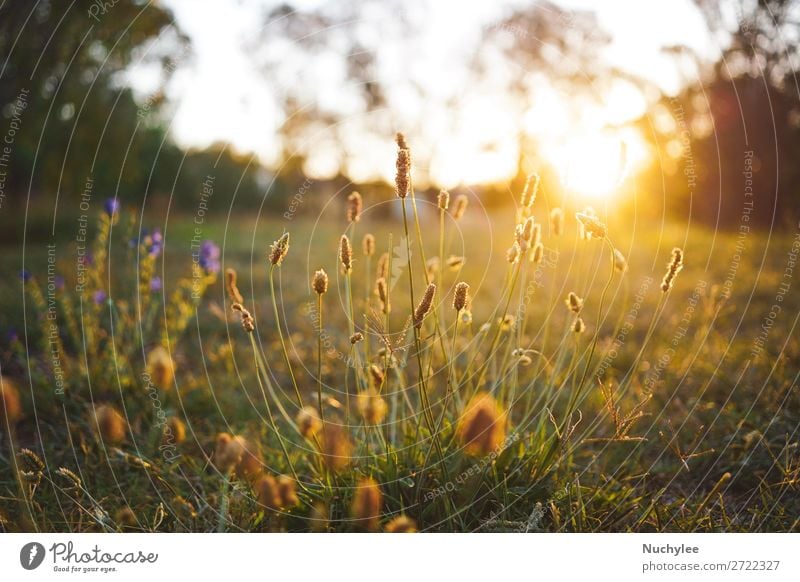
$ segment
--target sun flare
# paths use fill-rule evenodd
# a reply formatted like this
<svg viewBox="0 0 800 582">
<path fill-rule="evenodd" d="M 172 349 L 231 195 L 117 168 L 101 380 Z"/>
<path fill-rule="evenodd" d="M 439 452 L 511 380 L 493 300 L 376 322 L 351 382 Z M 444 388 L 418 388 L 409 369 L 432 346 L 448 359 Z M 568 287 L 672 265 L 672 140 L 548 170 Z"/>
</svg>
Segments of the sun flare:
<svg viewBox="0 0 800 582">
<path fill-rule="evenodd" d="M 599 132 L 570 136 L 552 148 L 547 156 L 558 172 L 564 187 L 576 195 L 587 198 L 600 199 L 614 195 L 634 167 L 640 164 L 645 154 L 644 145 L 637 134 L 623 135 L 607 132 Z"/>
</svg>

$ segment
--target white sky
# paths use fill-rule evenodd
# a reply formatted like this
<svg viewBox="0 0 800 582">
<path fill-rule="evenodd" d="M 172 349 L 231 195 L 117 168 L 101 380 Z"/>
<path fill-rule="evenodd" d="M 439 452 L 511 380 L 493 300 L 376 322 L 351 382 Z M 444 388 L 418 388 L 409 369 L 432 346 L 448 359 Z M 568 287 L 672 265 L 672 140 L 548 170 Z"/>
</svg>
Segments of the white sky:
<svg viewBox="0 0 800 582">
<path fill-rule="evenodd" d="M 255 71 L 242 45 L 265 33 L 261 29 L 260 8 L 278 5 L 275 0 L 165 0 L 165 4 L 174 11 L 178 24 L 192 38 L 195 54 L 193 64 L 179 68 L 168 94 L 176 107 L 171 131 L 181 145 L 202 147 L 217 141 L 228 141 L 242 152 L 255 152 L 266 161 L 274 161 L 278 147 L 272 136 L 280 122 L 280 113 L 271 101 L 269 92 Z M 609 62 L 631 73 L 650 79 L 669 92 L 674 92 L 679 86 L 681 77 L 675 63 L 659 52 L 664 46 L 685 44 L 711 57 L 716 51 L 707 37 L 703 20 L 690 0 L 556 0 L 563 7 L 595 10 L 602 27 L 611 34 L 613 40 L 605 55 Z M 440 80 L 449 59 L 457 58 L 474 43 L 481 25 L 491 20 L 507 6 L 527 3 L 520 0 L 489 2 L 481 0 L 434 0 L 431 10 L 425 14 L 426 37 L 440 44 L 445 37 L 448 50 L 437 51 L 438 57 L 422 63 L 422 74 L 430 76 L 432 88 Z M 291 3 L 299 8 L 319 4 L 313 0 L 303 0 Z M 426 4 L 409 1 L 409 10 L 423 9 Z M 143 75 L 140 85 L 147 92 Z"/>
</svg>

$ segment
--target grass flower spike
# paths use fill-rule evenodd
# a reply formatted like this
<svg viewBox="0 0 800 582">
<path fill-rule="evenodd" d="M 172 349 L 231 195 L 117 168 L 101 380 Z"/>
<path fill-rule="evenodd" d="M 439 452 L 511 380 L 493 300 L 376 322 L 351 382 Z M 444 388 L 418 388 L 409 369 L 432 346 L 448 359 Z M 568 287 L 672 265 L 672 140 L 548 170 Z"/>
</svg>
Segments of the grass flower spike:
<svg viewBox="0 0 800 582">
<path fill-rule="evenodd" d="M 424 319 L 431 309 L 436 290 L 436 284 L 430 283 L 427 287 L 421 300 L 414 312 L 413 322 L 415 327 L 418 329 L 420 328 Z"/>
<path fill-rule="evenodd" d="M 269 262 L 274 266 L 280 266 L 287 254 L 289 249 L 289 242 L 290 236 L 288 232 L 286 232 L 276 241 L 271 246 L 271 250 L 269 256 Z"/>
<path fill-rule="evenodd" d="M 672 252 L 672 258 L 668 265 L 666 274 L 665 274 L 661 284 L 661 290 L 665 293 L 669 291 L 672 287 L 676 276 L 683 268 L 683 253 L 682 249 L 675 247 Z"/>
<path fill-rule="evenodd" d="M 347 211 L 346 216 L 348 222 L 353 223 L 360 221 L 363 205 L 363 201 L 361 195 L 356 190 L 347 197 Z"/>
<path fill-rule="evenodd" d="M 342 235 L 340 239 L 339 252 L 339 259 L 345 273 L 350 273 L 352 270 L 352 249 L 349 238 L 345 235 Z"/>
</svg>

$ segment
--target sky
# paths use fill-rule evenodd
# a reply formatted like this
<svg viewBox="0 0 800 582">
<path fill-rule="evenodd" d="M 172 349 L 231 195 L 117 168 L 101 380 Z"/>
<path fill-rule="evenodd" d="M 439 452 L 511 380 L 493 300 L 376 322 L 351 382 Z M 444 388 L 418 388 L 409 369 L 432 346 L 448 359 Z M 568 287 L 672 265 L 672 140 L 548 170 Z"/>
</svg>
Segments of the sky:
<svg viewBox="0 0 800 582">
<path fill-rule="evenodd" d="M 280 4 L 273 0 L 163 0 L 174 13 L 178 25 L 192 38 L 194 57 L 179 65 L 168 91 L 173 111 L 170 131 L 181 146 L 202 147 L 218 141 L 230 142 L 238 151 L 257 154 L 267 165 L 276 161 L 280 150 L 274 136 L 282 118 L 268 87 L 254 66 L 247 47 L 265 33 L 260 16 L 264 9 Z M 556 0 L 562 7 L 595 10 L 600 24 L 613 38 L 603 57 L 620 69 L 653 81 L 667 92 L 676 92 L 687 73 L 661 52 L 665 46 L 684 44 L 711 58 L 716 54 L 701 17 L 691 0 Z M 494 2 L 455 0 L 422 0 L 404 3 L 418 18 L 414 47 L 420 50 L 414 72 L 417 81 L 433 88 L 454 71 L 453 63 L 464 60 L 478 38 L 481 27 L 499 17 L 508 7 L 529 4 L 520 0 Z M 517 121 L 493 114 L 492 106 L 482 108 L 480 94 L 469 102 L 471 135 L 463 135 L 449 128 L 453 136 L 448 152 L 470 140 L 475 132 L 496 132 Z M 619 94 L 603 96 L 608 105 L 600 117 L 615 124 L 643 113 L 645 101 L 621 85 L 613 89 Z M 490 180 L 500 176 L 465 174 L 464 164 L 431 152 L 430 171 L 448 187 L 463 182 Z M 571 115 L 565 110 L 558 111 L 561 96 L 542 90 L 536 107 L 525 118 L 532 130 L 541 122 Z M 499 175 L 508 171 L 515 151 L 494 152 L 495 163 L 478 164 Z M 331 155 L 320 155 L 315 168 L 322 175 L 337 165 Z M 144 96 L 149 91 L 147 74 L 133 73 L 134 84 Z M 362 179 L 373 178 L 370 160 L 352 170 Z M 437 118 L 437 110 L 425 110 L 425 102 L 407 114 L 425 114 L 429 120 Z M 335 72 L 322 64 L 314 74 L 333 77 L 327 81 L 335 83 Z M 318 6 L 319 0 L 300 0 L 291 4 L 298 8 Z M 394 67 L 388 50 L 388 68 L 404 74 L 402 67 Z M 361 33 L 381 35 L 381 29 L 374 26 Z M 392 154 L 389 148 L 378 156 L 379 161 Z M 393 55 L 401 65 L 405 54 Z M 462 152 L 461 160 L 470 152 Z"/>
</svg>

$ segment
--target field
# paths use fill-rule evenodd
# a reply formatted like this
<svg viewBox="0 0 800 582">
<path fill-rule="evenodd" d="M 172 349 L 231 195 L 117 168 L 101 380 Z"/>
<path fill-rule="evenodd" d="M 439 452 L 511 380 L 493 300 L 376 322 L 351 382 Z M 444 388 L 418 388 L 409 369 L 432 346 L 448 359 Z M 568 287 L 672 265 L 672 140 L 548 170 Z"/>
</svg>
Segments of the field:
<svg viewBox="0 0 800 582">
<path fill-rule="evenodd" d="M 447 204 L 433 196 L 346 201 L 347 191 L 317 212 L 247 216 L 148 216 L 123 208 L 92 208 L 83 264 L 78 221 L 48 250 L 43 241 L 3 248 L 8 272 L 1 288 L 3 393 L 0 489 L 0 518 L 6 531 L 660 531 L 797 531 L 800 526 L 798 434 L 800 349 L 796 328 L 800 299 L 792 280 L 800 240 L 793 234 L 713 231 L 694 224 L 666 224 L 607 213 L 561 214 L 530 189 L 516 196 L 517 208 L 485 210 L 471 194 L 462 215 L 456 195 Z"/>
</svg>

